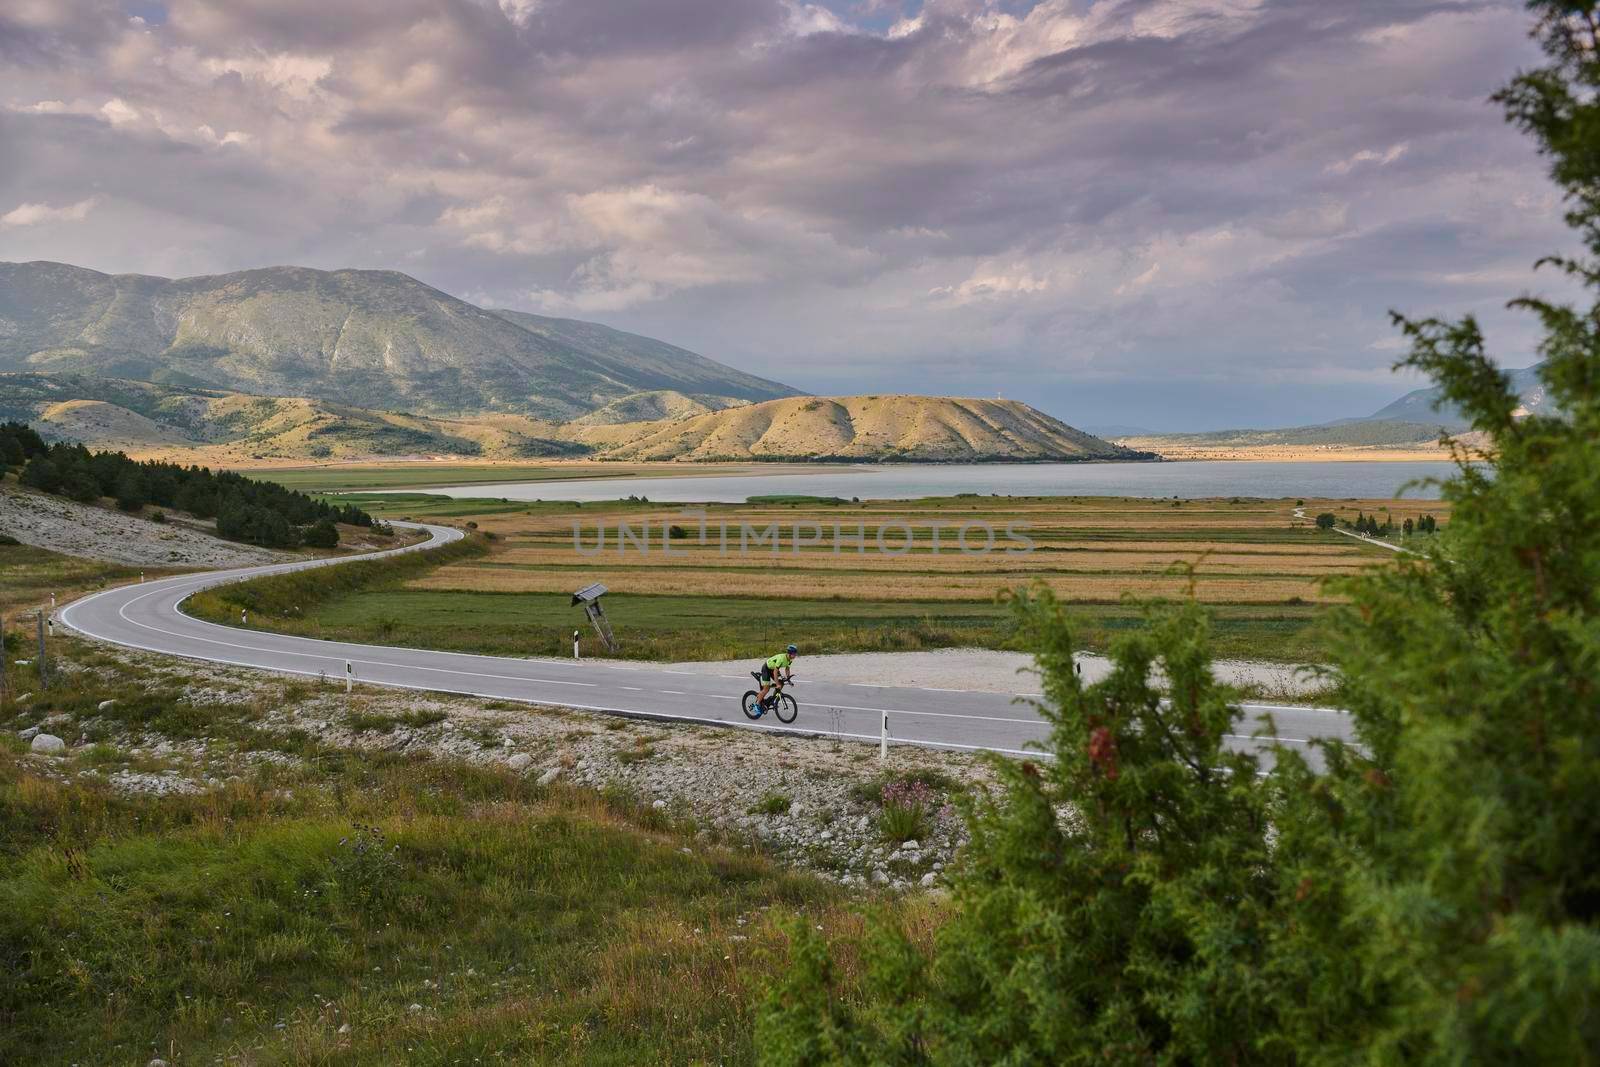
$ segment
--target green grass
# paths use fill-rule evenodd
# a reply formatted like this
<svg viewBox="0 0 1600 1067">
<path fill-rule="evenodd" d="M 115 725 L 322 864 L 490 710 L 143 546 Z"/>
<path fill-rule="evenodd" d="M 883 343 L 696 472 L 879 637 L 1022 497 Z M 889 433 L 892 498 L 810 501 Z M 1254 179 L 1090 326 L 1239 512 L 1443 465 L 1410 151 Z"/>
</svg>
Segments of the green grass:
<svg viewBox="0 0 1600 1067">
<path fill-rule="evenodd" d="M 154 1056 L 197 1064 L 241 1056 L 253 1063 L 332 1062 L 358 1064 L 751 1062 L 753 1010 L 780 963 L 780 922 L 801 912 L 834 929 L 852 922 L 841 891 L 816 880 L 783 873 L 756 856 L 697 845 L 627 798 L 536 787 L 507 773 L 409 759 L 360 757 L 335 778 L 301 783 L 291 792 L 270 781 L 235 785 L 199 798 L 129 799 L 88 784 L 65 788 L 0 754 L 0 849 L 10 858 L 0 880 L 0 1062 L 142 1063 Z"/>
<path fill-rule="evenodd" d="M 62 604 L 71 594 L 137 579 L 142 569 L 138 567 L 86 559 L 23 545 L 0 545 L 0 615 L 6 618 L 9 631 L 21 624 L 12 617 L 17 613 L 48 603 L 51 594 L 56 593 Z M 144 569 L 148 577 L 169 574 L 175 571 L 151 567 Z"/>
<path fill-rule="evenodd" d="M 774 816 L 788 813 L 792 805 L 792 799 L 787 795 L 775 792 L 766 792 L 749 810 L 749 814 L 760 814 Z"/>
<path fill-rule="evenodd" d="M 897 651 L 954 647 L 1022 648 L 1021 638 L 1005 605 L 970 601 L 864 601 L 676 596 L 617 595 L 605 603 L 624 658 L 669 661 L 757 658 L 792 640 L 810 652 Z M 590 653 L 598 647 L 582 615 L 564 594 L 382 589 L 337 593 L 296 617 L 251 610 L 251 625 L 330 639 L 512 656 L 570 656 L 570 631 L 580 627 Z M 1321 656 L 1320 608 L 1306 605 L 1219 605 L 1209 608 L 1214 621 L 1218 656 L 1303 662 Z M 1114 634 L 1142 624 L 1138 608 L 1117 603 L 1073 605 L 1089 648 L 1103 649 Z M 238 621 L 237 606 L 209 616 L 230 624 Z"/>
<path fill-rule="evenodd" d="M 435 710 L 420 710 L 391 715 L 357 710 L 350 713 L 345 720 L 350 729 L 359 732 L 377 732 L 386 734 L 391 733 L 398 727 L 421 728 L 436 724 L 447 719 L 445 713 Z"/>
</svg>

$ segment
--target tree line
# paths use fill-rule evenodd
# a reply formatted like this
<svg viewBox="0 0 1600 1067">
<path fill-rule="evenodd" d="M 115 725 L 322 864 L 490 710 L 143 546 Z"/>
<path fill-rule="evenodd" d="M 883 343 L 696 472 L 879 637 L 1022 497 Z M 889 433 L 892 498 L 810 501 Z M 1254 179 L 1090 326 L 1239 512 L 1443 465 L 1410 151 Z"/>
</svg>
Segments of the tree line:
<svg viewBox="0 0 1600 1067">
<path fill-rule="evenodd" d="M 1397 527 L 1389 516 L 1385 515 L 1384 521 L 1380 524 L 1375 516 L 1368 516 L 1359 511 L 1355 521 L 1341 520 L 1331 512 L 1320 513 L 1315 520 L 1318 528 L 1327 530 L 1341 524 L 1346 528 L 1367 536 L 1386 537 L 1393 533 Z M 1439 528 L 1436 518 L 1430 514 L 1425 514 L 1417 519 L 1407 518 L 1398 527 L 1406 537 L 1416 533 L 1436 533 Z"/>
<path fill-rule="evenodd" d="M 139 512 L 149 505 L 178 510 L 203 519 L 215 519 L 218 536 L 267 547 L 288 548 L 300 546 L 331 548 L 338 544 L 337 522 L 387 531 L 367 513 L 352 506 L 333 506 L 271 482 L 248 479 L 232 472 L 156 461 L 134 461 L 122 452 L 91 451 L 82 445 L 62 442 L 48 444 L 25 423 L 9 421 L 0 425 L 0 475 L 16 468 L 21 485 L 84 503 L 110 498 L 124 511 Z"/>
</svg>

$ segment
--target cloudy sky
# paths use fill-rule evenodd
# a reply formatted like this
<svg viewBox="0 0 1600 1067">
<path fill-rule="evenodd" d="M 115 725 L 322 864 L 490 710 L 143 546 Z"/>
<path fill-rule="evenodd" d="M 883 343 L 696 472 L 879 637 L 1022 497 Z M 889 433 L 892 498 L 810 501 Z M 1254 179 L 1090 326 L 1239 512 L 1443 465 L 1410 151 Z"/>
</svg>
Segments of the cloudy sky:
<svg viewBox="0 0 1600 1067">
<path fill-rule="evenodd" d="M 395 268 L 478 303 L 593 319 L 660 337 L 817 393 L 901 391 L 1019 397 L 1077 424 L 1184 428 L 1293 424 L 1368 412 L 1413 384 L 1389 373 L 1398 348 L 1386 311 L 1479 312 L 1508 365 L 1531 363 L 1532 323 L 1501 308 L 1519 290 L 1557 286 L 1529 269 L 1539 255 L 1567 248 L 1557 199 L 1534 152 L 1485 98 L 1516 69 L 1536 62 L 1521 3 L 1468 0 L 195 0 L 6 0 L 0 7 L 0 259 L 58 259 L 108 271 L 188 276 L 277 263 Z"/>
</svg>

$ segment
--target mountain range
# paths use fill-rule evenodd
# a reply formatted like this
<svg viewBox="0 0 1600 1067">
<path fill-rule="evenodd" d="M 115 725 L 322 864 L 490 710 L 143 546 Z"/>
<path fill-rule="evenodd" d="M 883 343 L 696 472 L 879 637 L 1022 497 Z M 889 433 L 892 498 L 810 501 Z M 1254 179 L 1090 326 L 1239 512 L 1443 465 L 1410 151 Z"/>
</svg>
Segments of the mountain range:
<svg viewBox="0 0 1600 1067">
<path fill-rule="evenodd" d="M 1372 414 L 1306 426 L 1269 429 L 1239 429 L 1183 433 L 1139 432 L 1102 434 L 1126 446 L 1147 449 L 1173 458 L 1263 458 L 1266 450 L 1299 450 L 1308 452 L 1359 451 L 1416 452 L 1420 455 L 1437 452 L 1442 433 L 1471 444 L 1474 432 L 1469 420 L 1444 398 L 1439 388 L 1422 388 L 1407 393 Z M 1537 366 L 1506 371 L 1520 400 L 1518 415 L 1549 413 L 1552 408 Z"/>
<path fill-rule="evenodd" d="M 110 275 L 58 262 L 0 263 L 0 371 L 66 372 L 268 396 L 311 397 L 331 404 L 441 416 L 511 413 L 558 421 L 575 418 L 640 391 L 674 391 L 711 409 L 800 394 L 795 388 L 744 373 L 682 348 L 592 323 L 480 308 L 395 271 L 273 267 L 220 275 L 175 279 L 126 274 Z"/>
<path fill-rule="evenodd" d="M 1098 439 L 1018 402 L 923 396 L 813 397 L 785 384 L 750 375 L 665 342 L 590 322 L 478 307 L 397 272 L 278 267 L 183 279 L 105 274 L 59 262 L 0 263 L 0 417 L 26 420 L 48 436 L 131 453 L 223 465 L 384 457 L 575 457 L 640 460 L 882 460 L 969 461 L 1151 458 Z"/>
</svg>

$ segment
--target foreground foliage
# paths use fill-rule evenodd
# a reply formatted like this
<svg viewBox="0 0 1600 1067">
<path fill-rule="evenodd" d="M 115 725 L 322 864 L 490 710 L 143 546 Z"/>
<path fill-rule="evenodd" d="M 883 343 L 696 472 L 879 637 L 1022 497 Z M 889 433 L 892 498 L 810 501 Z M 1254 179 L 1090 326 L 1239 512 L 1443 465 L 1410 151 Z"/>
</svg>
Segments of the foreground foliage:
<svg viewBox="0 0 1600 1067">
<path fill-rule="evenodd" d="M 1071 668 L 1072 629 L 1049 595 L 1021 598 L 1018 611 L 1037 639 L 1055 758 L 1012 769 L 1004 799 L 970 810 L 975 845 L 954 886 L 955 915 L 926 953 L 886 928 L 871 943 L 874 1002 L 866 1008 L 832 995 L 828 948 L 802 935 L 788 983 L 769 1000 L 760 1039 L 768 1063 L 1600 1063 L 1600 642 L 1600 313 L 1523 300 L 1545 325 L 1543 380 L 1560 414 L 1519 417 L 1510 380 L 1487 359 L 1476 322 L 1400 321 L 1414 347 L 1405 364 L 1427 372 L 1490 440 L 1491 467 L 1462 466 L 1444 488 L 1453 520 L 1420 554 L 1343 585 L 1336 651 L 1362 748 L 1272 752 L 1267 768 L 1225 746 L 1238 721 L 1209 670 L 1205 621 L 1192 605 L 1154 612 L 1148 629 L 1117 643 L 1112 677 L 1084 687 Z M 1600 254 L 1600 29 L 1593 2 L 1533 3 L 1551 66 L 1519 78 L 1500 97 L 1513 118 L 1541 141 L 1591 254 Z M 1594 289 L 1600 272 L 1587 260 L 1562 265 Z M 1162 704 L 1150 680 L 1157 667 L 1171 680 L 1171 704 Z"/>
</svg>

